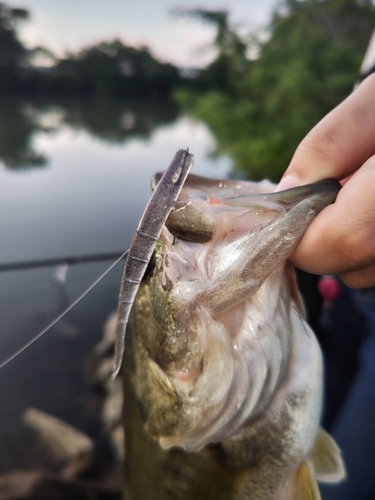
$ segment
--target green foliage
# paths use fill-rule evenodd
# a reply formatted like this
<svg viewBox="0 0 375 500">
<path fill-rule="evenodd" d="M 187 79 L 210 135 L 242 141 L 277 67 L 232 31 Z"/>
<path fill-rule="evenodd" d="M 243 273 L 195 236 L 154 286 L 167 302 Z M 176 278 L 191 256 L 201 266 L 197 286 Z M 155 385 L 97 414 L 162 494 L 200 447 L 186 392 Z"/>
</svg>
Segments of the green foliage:
<svg viewBox="0 0 375 500">
<path fill-rule="evenodd" d="M 236 166 L 253 179 L 267 177 L 277 180 L 286 168 L 299 142 L 318 121 L 350 93 L 357 78 L 359 67 L 375 23 L 375 11 L 370 1 L 340 0 L 285 0 L 284 4 L 274 14 L 269 27 L 269 37 L 266 41 L 258 40 L 258 57 L 248 63 L 245 72 L 233 70 L 226 72 L 227 78 L 236 78 L 225 87 L 214 88 L 201 97 L 188 99 L 180 97 L 180 101 L 208 124 L 218 140 L 218 153 L 226 153 L 232 157 Z M 218 59 L 212 64 L 212 69 L 222 56 L 219 52 Z"/>
<path fill-rule="evenodd" d="M 146 47 L 139 49 L 124 45 L 119 39 L 111 42 L 103 42 L 83 50 L 77 54 L 60 61 L 58 65 L 52 73 L 57 85 L 63 88 L 67 88 L 74 93 L 79 93 L 83 92 L 87 95 L 105 96 L 112 95 L 119 96 L 123 95 L 130 96 L 158 96 L 167 95 L 170 91 L 171 87 L 176 86 L 179 81 L 178 70 L 170 64 L 162 64 L 154 58 Z"/>
<path fill-rule="evenodd" d="M 8 7 L 4 4 L 0 2 L 0 91 L 4 89 L 8 83 L 12 86 L 19 73 L 19 68 L 25 60 L 27 58 L 28 52 L 17 38 L 16 29 L 19 22 L 26 19 L 30 16 L 27 11 L 23 9 L 13 9 Z"/>
<path fill-rule="evenodd" d="M 193 9 L 179 9 L 175 10 L 176 14 L 192 17 L 214 26 L 217 30 L 215 38 L 212 45 L 216 50 L 218 54 L 217 58 L 206 68 L 201 71 L 199 81 L 201 85 L 206 88 L 237 92 L 240 79 L 245 73 L 249 66 L 249 62 L 246 57 L 247 47 L 247 43 L 236 31 L 235 27 L 230 24 L 228 11 L 224 10 L 211 10 L 199 8 Z"/>
</svg>

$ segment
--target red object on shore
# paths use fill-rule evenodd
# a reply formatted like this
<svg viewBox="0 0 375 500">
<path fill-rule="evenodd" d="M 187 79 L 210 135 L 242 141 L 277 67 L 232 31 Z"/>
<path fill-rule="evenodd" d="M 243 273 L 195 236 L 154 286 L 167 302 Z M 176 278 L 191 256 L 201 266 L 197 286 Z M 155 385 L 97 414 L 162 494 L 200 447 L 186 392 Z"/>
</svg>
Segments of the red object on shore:
<svg viewBox="0 0 375 500">
<path fill-rule="evenodd" d="M 330 275 L 326 275 L 321 277 L 318 287 L 319 292 L 323 299 L 325 303 L 330 303 L 336 300 L 340 296 L 341 292 L 341 285 L 339 281 L 335 276 Z"/>
</svg>

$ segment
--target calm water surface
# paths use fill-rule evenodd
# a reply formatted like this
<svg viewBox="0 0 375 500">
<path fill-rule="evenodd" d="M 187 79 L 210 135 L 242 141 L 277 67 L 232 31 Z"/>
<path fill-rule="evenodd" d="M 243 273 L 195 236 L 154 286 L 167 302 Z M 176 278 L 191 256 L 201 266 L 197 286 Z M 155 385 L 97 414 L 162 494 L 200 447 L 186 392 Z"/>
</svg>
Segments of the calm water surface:
<svg viewBox="0 0 375 500">
<path fill-rule="evenodd" d="M 177 149 L 189 147 L 195 158 L 194 173 L 214 177 L 228 177 L 231 165 L 228 158 L 210 159 L 209 154 L 214 146 L 214 139 L 204 125 L 178 113 L 174 106 L 151 103 L 134 103 L 104 102 L 54 104 L 7 101 L 0 104 L 0 264 L 70 256 L 122 252 L 129 246 L 136 225 L 150 194 L 150 180 L 153 174 L 166 168 Z M 0 392 L 2 399 L 0 414 L 0 430 L 20 416 L 25 408 L 32 406 L 56 415 L 95 435 L 97 429 L 91 417 L 86 398 L 90 397 L 83 373 L 82 362 L 102 335 L 102 327 L 109 314 L 115 309 L 123 264 L 120 264 L 57 326 L 0 372 Z M 66 287 L 62 288 L 54 281 L 56 267 L 0 272 L 0 301 L 1 317 L 0 360 L 4 359 L 32 337 L 79 295 L 111 262 L 74 265 L 68 269 Z"/>
</svg>

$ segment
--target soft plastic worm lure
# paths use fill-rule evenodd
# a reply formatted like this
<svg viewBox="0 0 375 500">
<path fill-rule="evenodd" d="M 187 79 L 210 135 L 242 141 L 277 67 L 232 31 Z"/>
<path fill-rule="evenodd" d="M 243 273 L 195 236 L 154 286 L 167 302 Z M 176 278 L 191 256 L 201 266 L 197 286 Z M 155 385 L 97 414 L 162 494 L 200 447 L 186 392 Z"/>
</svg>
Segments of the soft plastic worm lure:
<svg viewBox="0 0 375 500">
<path fill-rule="evenodd" d="M 132 240 L 124 270 L 120 290 L 116 331 L 114 366 L 112 378 L 116 377 L 120 370 L 124 353 L 126 328 L 133 303 L 137 292 L 165 223 L 179 195 L 192 166 L 194 157 L 186 150 L 179 150 L 157 185 L 144 211 Z"/>
</svg>

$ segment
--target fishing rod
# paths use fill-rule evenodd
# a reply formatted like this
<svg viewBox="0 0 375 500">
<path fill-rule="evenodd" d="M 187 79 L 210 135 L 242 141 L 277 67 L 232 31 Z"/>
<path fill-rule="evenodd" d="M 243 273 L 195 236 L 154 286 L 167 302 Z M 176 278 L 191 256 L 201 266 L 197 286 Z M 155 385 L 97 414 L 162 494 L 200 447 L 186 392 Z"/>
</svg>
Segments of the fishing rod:
<svg viewBox="0 0 375 500">
<path fill-rule="evenodd" d="M 120 252 L 113 252 L 111 253 L 95 254 L 54 258 L 35 260 L 4 263 L 0 264 L 0 272 L 14 271 L 47 267 L 62 265 L 73 265 L 78 264 L 111 260 L 116 260 L 125 255 Z"/>
</svg>

